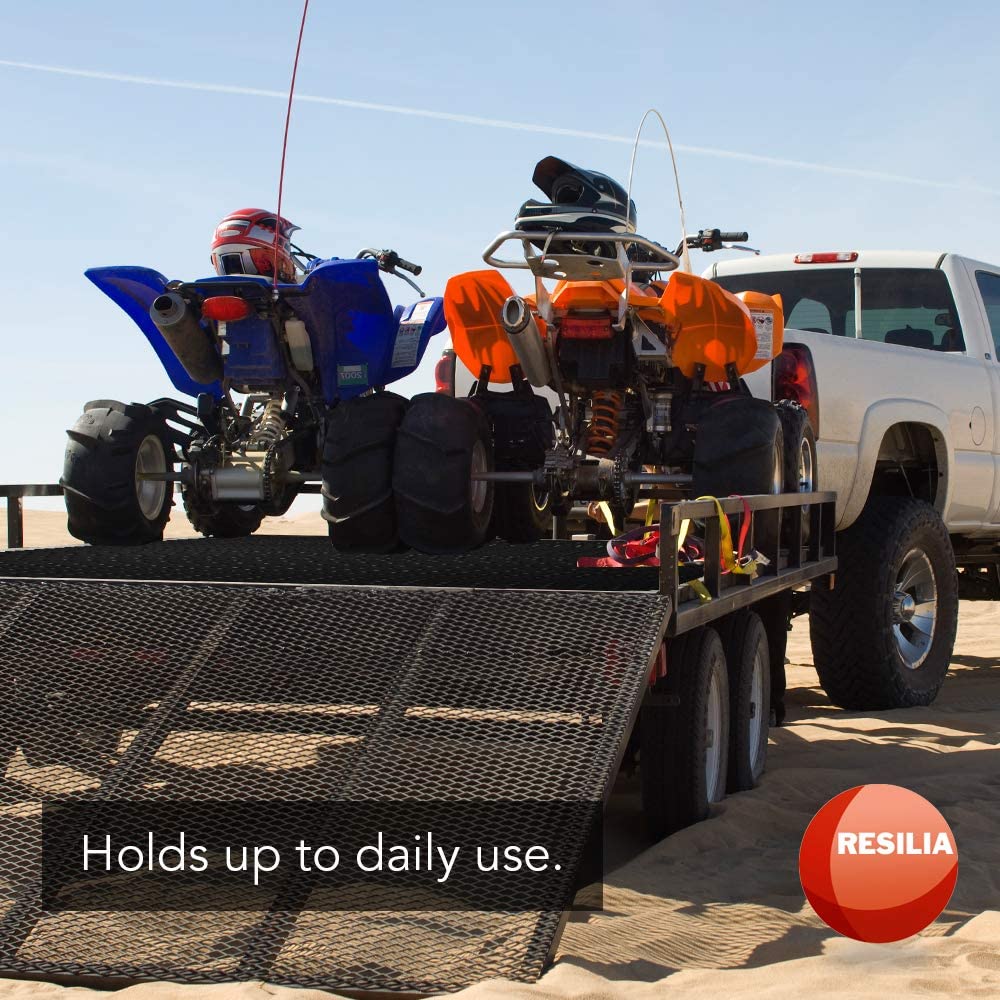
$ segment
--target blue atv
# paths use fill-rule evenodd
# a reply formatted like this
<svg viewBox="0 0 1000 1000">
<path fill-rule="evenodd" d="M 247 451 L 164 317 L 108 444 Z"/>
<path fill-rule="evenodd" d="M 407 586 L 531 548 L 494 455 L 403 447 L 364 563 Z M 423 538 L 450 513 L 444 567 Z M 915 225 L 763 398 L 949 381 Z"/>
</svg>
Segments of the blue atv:
<svg viewBox="0 0 1000 1000">
<path fill-rule="evenodd" d="M 390 251 L 363 250 L 356 259 L 310 260 L 302 283 L 276 283 L 263 276 L 227 275 L 189 282 L 171 281 L 152 269 L 126 266 L 89 269 L 85 274 L 135 321 L 155 350 L 176 390 L 192 400 L 159 399 L 147 404 L 92 400 L 69 432 L 63 478 L 70 534 L 90 544 L 131 545 L 160 540 L 170 513 L 175 482 L 192 525 L 204 535 L 228 538 L 252 535 L 264 517 L 282 515 L 300 492 L 322 492 L 331 539 L 338 548 L 389 551 L 399 544 L 391 477 L 396 434 L 408 401 L 384 388 L 415 370 L 431 337 L 446 326 L 441 298 L 424 298 L 408 308 L 393 309 L 378 272 L 397 275 L 422 293 L 399 269 L 418 275 L 420 269 Z"/>
</svg>

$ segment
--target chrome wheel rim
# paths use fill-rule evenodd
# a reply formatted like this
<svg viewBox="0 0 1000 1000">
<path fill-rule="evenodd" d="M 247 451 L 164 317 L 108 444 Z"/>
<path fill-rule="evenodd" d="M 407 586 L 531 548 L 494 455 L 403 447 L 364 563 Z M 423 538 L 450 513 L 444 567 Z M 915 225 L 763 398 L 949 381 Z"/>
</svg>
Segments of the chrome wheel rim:
<svg viewBox="0 0 1000 1000">
<path fill-rule="evenodd" d="M 477 440 L 474 445 L 471 458 L 471 505 L 474 512 L 479 514 L 484 509 L 487 496 L 488 485 L 487 481 L 475 478 L 479 475 L 483 475 L 488 472 L 486 450 L 481 440 Z"/>
<path fill-rule="evenodd" d="M 798 471 L 798 491 L 802 493 L 809 493 L 814 491 L 814 467 L 813 452 L 808 440 L 804 438 L 800 441 Z"/>
<path fill-rule="evenodd" d="M 168 484 L 161 480 L 147 480 L 142 477 L 146 474 L 164 474 L 167 470 L 167 461 L 164 447 L 159 437 L 152 434 L 146 436 L 140 444 L 135 461 L 135 488 L 138 505 L 143 517 L 152 522 L 160 515 L 166 496 Z"/>
<path fill-rule="evenodd" d="M 765 708 L 762 703 L 764 686 L 764 671 L 768 669 L 762 649 L 758 646 L 755 652 L 751 680 L 749 715 L 749 757 L 751 773 L 756 775 L 761 753 L 763 722 Z"/>
<path fill-rule="evenodd" d="M 897 572 L 892 601 L 892 628 L 898 652 L 905 666 L 910 669 L 918 669 L 927 658 L 933 641 L 937 610 L 937 586 L 933 568 L 927 555 L 921 549 L 912 549 L 904 557 Z"/>
<path fill-rule="evenodd" d="M 722 695 L 717 672 L 711 671 L 706 718 L 706 750 L 705 757 L 706 779 L 706 791 L 710 802 L 719 801 L 722 797 L 718 788 L 722 754 L 727 749 L 723 747 L 722 720 Z"/>
</svg>

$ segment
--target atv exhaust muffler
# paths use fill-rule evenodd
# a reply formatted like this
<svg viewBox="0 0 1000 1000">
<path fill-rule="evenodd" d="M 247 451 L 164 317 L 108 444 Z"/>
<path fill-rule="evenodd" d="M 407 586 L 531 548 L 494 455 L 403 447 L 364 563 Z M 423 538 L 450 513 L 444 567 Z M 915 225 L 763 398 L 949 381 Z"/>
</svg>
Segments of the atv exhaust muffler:
<svg viewBox="0 0 1000 1000">
<path fill-rule="evenodd" d="M 153 302 L 150 311 L 150 318 L 160 332 L 188 375 L 196 382 L 205 385 L 212 383 L 221 378 L 223 374 L 221 360 L 210 340 L 209 335 L 199 322 L 193 310 L 177 292 L 169 292 L 158 296 Z"/>
<path fill-rule="evenodd" d="M 525 377 L 531 385 L 540 388 L 548 387 L 552 379 L 552 372 L 544 342 L 534 317 L 528 304 L 520 296 L 510 296 L 504 303 L 501 313 L 501 320 Z"/>
</svg>

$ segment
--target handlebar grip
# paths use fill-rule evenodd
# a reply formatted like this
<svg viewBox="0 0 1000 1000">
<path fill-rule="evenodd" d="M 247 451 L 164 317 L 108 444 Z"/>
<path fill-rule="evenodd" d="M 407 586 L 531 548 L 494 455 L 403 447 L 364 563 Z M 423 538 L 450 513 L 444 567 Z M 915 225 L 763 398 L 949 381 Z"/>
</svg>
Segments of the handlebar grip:
<svg viewBox="0 0 1000 1000">
<path fill-rule="evenodd" d="M 396 267 L 401 268 L 409 272 L 415 276 L 419 276 L 422 270 L 422 267 L 399 257 L 396 262 Z"/>
<path fill-rule="evenodd" d="M 741 243 L 746 242 L 749 238 L 748 232 L 745 231 L 741 232 L 721 232 L 718 237 L 724 242 L 728 242 Z"/>
</svg>

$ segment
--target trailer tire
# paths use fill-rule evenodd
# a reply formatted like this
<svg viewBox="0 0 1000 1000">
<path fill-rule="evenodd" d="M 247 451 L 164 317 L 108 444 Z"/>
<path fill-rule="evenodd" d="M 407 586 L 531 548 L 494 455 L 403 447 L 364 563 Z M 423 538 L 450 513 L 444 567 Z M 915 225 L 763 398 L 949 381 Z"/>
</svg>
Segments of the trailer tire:
<svg viewBox="0 0 1000 1000">
<path fill-rule="evenodd" d="M 166 420 L 151 407 L 141 404 L 126 404 L 110 399 L 90 402 L 69 431 L 60 483 L 64 489 L 69 533 L 82 541 L 96 545 L 137 545 L 161 540 L 172 504 L 173 485 L 169 482 L 139 481 L 138 472 L 170 472 L 176 459 Z"/>
<path fill-rule="evenodd" d="M 759 615 L 752 611 L 743 611 L 730 616 L 732 620 L 723 641 L 728 665 L 730 731 L 727 792 L 747 791 L 757 786 L 765 768 L 767 756 L 771 666 L 766 629 Z"/>
<path fill-rule="evenodd" d="M 727 782 L 729 714 L 728 676 L 724 648 L 717 632 L 712 628 L 702 628 L 672 640 L 667 650 L 667 676 L 657 683 L 640 712 L 639 764 L 642 805 L 647 830 L 656 840 L 707 817 L 711 804 L 724 798 Z"/>
<path fill-rule="evenodd" d="M 552 493 L 530 483 L 499 483 L 495 485 L 493 516 L 493 531 L 496 536 L 510 543 L 533 543 L 550 533 L 553 513 Z"/>
<path fill-rule="evenodd" d="M 391 552 L 399 546 L 396 509 L 393 491 L 393 464 L 397 433 L 407 410 L 407 399 L 390 392 L 379 393 L 343 401 L 331 409 L 327 420 L 322 462 L 323 518 L 328 522 L 330 542 L 340 551 Z"/>
<path fill-rule="evenodd" d="M 219 502 L 205 496 L 190 488 L 182 488 L 182 501 L 186 515 L 193 528 L 205 537 L 234 538 L 247 537 L 251 535 L 259 528 L 264 516 L 260 506 L 255 504 L 243 505 L 233 502 Z"/>
<path fill-rule="evenodd" d="M 458 553 L 476 549 L 489 538 L 494 499 L 494 484 L 487 481 L 474 481 L 471 477 L 475 471 L 489 472 L 493 467 L 493 450 L 488 420 L 472 400 L 425 392 L 414 397 L 399 429 L 396 441 L 393 484 L 400 539 L 415 550 L 431 554 Z"/>
<path fill-rule="evenodd" d="M 821 684 L 833 703 L 848 710 L 882 710 L 932 704 L 946 676 L 954 644 L 958 614 L 958 586 L 954 552 L 945 525 L 934 507 L 914 498 L 872 497 L 855 523 L 837 535 L 838 567 L 833 590 L 814 587 L 810 596 L 810 634 L 814 659 Z"/>
</svg>

